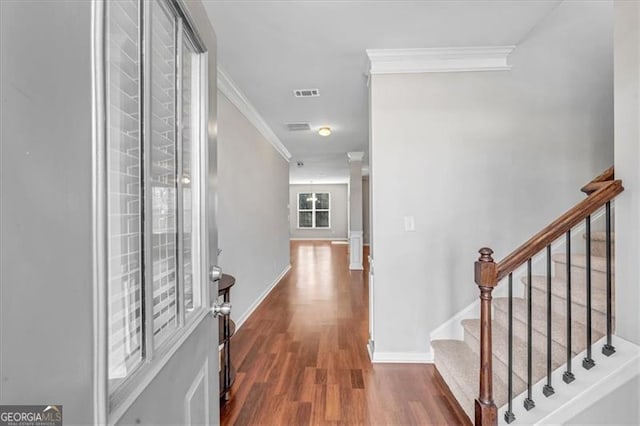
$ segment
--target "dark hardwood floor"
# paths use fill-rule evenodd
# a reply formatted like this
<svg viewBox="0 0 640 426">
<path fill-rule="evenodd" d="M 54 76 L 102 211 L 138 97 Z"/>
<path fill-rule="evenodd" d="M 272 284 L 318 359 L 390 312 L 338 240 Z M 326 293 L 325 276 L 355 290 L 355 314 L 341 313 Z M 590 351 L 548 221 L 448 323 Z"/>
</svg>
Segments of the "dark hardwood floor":
<svg viewBox="0 0 640 426">
<path fill-rule="evenodd" d="M 368 271 L 348 272 L 347 245 L 333 245 L 329 242 L 296 242 L 291 243 L 292 269 L 244 324 L 232 341 L 232 359 L 237 372 L 230 399 L 221 410 L 222 425 L 308 425 L 312 424 L 371 425 L 471 424 L 432 365 L 416 364 L 371 364 L 366 348 L 368 333 Z"/>
</svg>

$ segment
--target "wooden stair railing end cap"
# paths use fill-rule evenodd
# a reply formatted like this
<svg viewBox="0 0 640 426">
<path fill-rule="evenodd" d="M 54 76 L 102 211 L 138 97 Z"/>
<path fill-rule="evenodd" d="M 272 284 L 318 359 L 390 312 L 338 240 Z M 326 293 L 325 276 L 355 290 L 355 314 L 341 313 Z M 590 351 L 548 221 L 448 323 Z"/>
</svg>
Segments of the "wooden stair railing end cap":
<svg viewBox="0 0 640 426">
<path fill-rule="evenodd" d="M 497 284 L 497 265 L 492 257 L 493 252 L 492 248 L 484 247 L 479 250 L 480 258 L 475 262 L 474 267 L 475 282 L 478 286 L 485 287 L 495 287 Z"/>
</svg>

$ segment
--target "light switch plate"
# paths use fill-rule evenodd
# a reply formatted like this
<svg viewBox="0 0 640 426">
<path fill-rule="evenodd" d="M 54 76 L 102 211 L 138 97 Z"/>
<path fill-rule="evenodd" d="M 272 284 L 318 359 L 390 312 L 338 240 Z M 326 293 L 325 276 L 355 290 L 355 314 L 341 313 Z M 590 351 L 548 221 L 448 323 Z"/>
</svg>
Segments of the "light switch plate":
<svg viewBox="0 0 640 426">
<path fill-rule="evenodd" d="M 405 216 L 404 219 L 404 225 L 405 231 L 410 232 L 415 231 L 415 221 L 413 216 Z"/>
</svg>

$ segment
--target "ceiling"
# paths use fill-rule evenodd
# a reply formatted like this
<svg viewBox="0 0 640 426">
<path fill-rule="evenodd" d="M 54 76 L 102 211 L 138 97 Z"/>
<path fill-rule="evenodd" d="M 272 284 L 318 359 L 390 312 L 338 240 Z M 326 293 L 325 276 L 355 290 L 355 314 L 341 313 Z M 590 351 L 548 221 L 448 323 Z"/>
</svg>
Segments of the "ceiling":
<svg viewBox="0 0 640 426">
<path fill-rule="evenodd" d="M 251 103 L 276 135 L 292 154 L 290 180 L 294 183 L 316 183 L 347 182 L 349 172 L 346 152 L 361 151 L 367 153 L 369 132 L 367 75 L 368 63 L 365 49 L 417 48 L 510 45 L 518 45 L 537 23 L 558 4 L 561 0 L 449 1 L 350 1 L 346 0 L 306 1 L 221 1 L 203 0 L 218 37 L 218 56 L 220 66 Z M 320 96 L 312 98 L 295 98 L 293 89 L 319 88 Z M 312 131 L 292 132 L 286 128 L 286 122 L 310 122 Z M 320 137 L 316 130 L 326 124 L 334 130 L 330 137 Z M 296 166 L 301 160 L 305 166 Z"/>
</svg>

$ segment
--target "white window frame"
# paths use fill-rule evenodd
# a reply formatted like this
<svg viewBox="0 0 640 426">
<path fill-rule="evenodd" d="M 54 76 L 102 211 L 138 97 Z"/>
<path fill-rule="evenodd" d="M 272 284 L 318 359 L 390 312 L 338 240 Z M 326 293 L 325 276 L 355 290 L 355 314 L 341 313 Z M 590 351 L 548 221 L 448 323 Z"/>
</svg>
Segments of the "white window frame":
<svg viewBox="0 0 640 426">
<path fill-rule="evenodd" d="M 123 378 L 110 381 L 108 377 L 109 341 L 106 325 L 110 318 L 108 312 L 108 269 L 107 254 L 104 250 L 109 236 L 107 232 L 108 214 L 107 169 L 105 160 L 108 148 L 108 124 L 104 125 L 109 106 L 107 93 L 109 89 L 105 45 L 108 30 L 106 2 L 95 2 L 93 6 L 94 38 L 93 70 L 94 74 L 94 133 L 93 140 L 95 153 L 93 167 L 96 178 L 94 185 L 94 231 L 96 271 L 94 308 L 99 322 L 93 327 L 96 338 L 96 361 L 100 366 L 96 371 L 96 386 L 95 395 L 98 404 L 95 416 L 101 422 L 115 423 L 163 368 L 172 356 L 207 316 L 209 312 L 208 302 L 210 293 L 207 269 L 208 244 L 206 206 L 206 185 L 198 184 L 196 200 L 193 209 L 198 209 L 199 259 L 197 284 L 201 302 L 189 312 L 185 312 L 182 277 L 178 277 L 177 302 L 177 328 L 159 346 L 155 346 L 153 340 L 153 283 L 143 277 L 142 302 L 145 306 L 142 331 L 143 353 L 141 361 Z M 192 176 L 201 183 L 207 182 L 207 136 L 208 92 L 209 71 L 206 48 L 177 2 L 166 0 L 158 0 L 161 5 L 172 12 L 176 21 L 177 45 L 176 63 L 180 64 L 183 37 L 187 37 L 200 56 L 197 89 L 193 94 L 199 101 L 198 119 L 193 134 L 193 149 L 198 151 L 197 169 Z M 139 5 L 144 5 L 142 10 L 145 33 L 141 43 L 148 43 L 148 20 L 150 16 L 148 2 L 139 0 Z M 145 115 L 149 109 L 148 88 L 143 88 L 145 98 L 143 102 Z M 148 116 L 143 131 L 144 145 L 149 137 Z M 149 56 L 141 57 L 145 68 L 145 80 L 148 75 Z M 181 251 L 182 240 L 176 240 L 177 248 Z M 176 147 L 181 148 L 182 140 L 176 139 Z M 178 71 L 176 81 L 181 85 L 181 77 Z M 143 227 L 142 238 L 146 238 L 147 229 Z M 175 99 L 180 105 L 181 94 Z"/>
<path fill-rule="evenodd" d="M 322 230 L 331 229 L 331 193 L 327 191 L 307 191 L 305 192 L 298 192 L 296 198 L 297 220 L 297 228 L 303 230 L 307 229 Z M 313 198 L 315 198 L 317 194 L 327 194 L 329 201 L 329 208 L 325 209 L 320 209 L 316 208 L 315 201 L 311 209 L 300 209 L 300 194 L 306 194 L 311 193 Z M 316 212 L 324 212 L 324 211 L 328 212 L 328 226 L 324 227 L 320 226 L 316 226 Z M 300 226 L 300 212 L 312 212 L 312 226 L 308 227 Z"/>
</svg>

